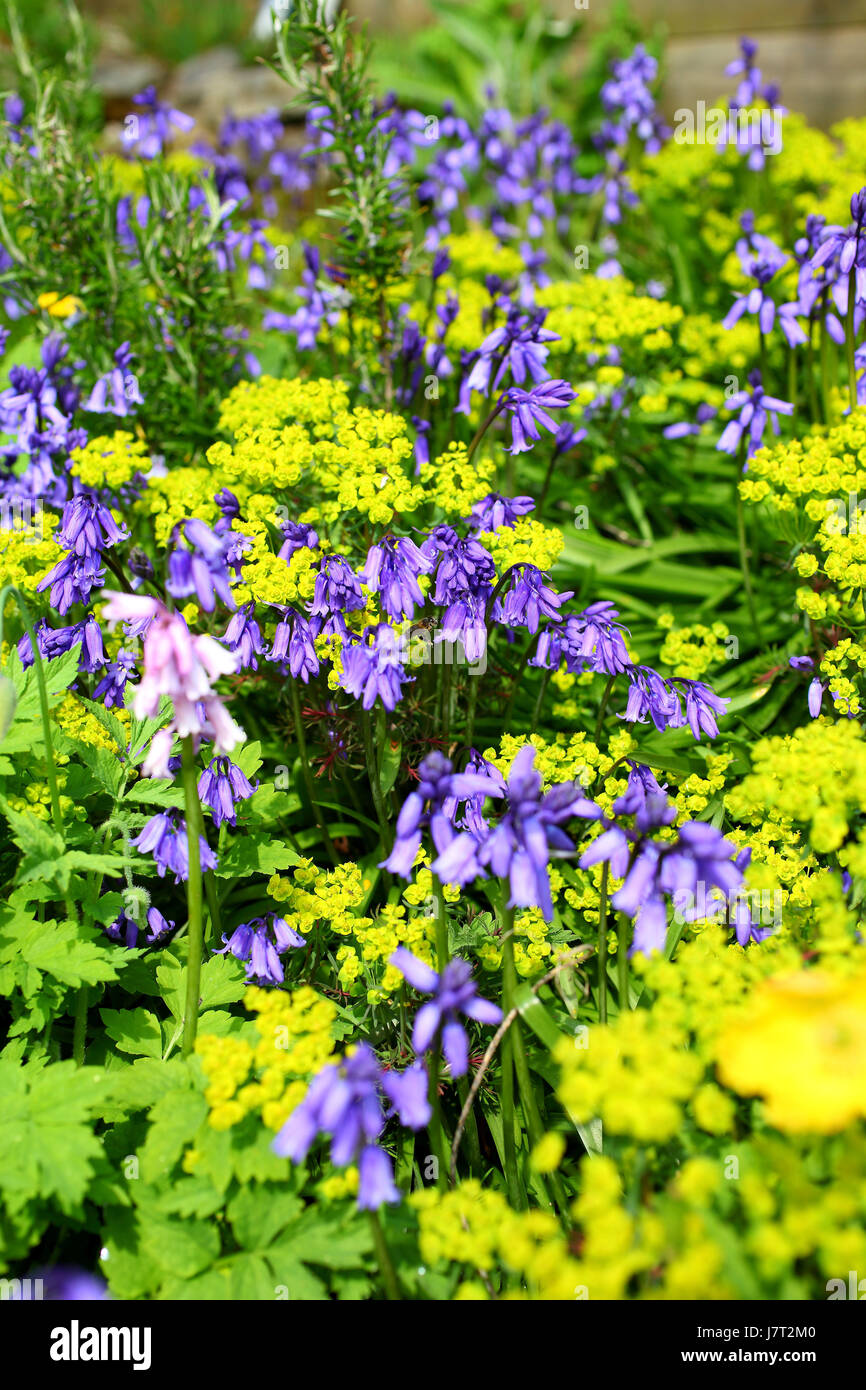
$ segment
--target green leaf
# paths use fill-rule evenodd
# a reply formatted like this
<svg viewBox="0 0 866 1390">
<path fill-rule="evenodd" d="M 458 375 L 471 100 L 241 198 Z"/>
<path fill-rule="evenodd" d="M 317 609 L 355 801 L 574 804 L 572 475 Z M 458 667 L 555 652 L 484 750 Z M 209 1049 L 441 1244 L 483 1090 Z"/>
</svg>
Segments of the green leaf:
<svg viewBox="0 0 866 1390">
<path fill-rule="evenodd" d="M 138 1056 L 160 1059 L 162 1055 L 162 1031 L 157 1017 L 146 1009 L 141 1008 L 133 1010 L 100 1009 L 100 1016 L 108 1035 L 120 1051 Z"/>
<path fill-rule="evenodd" d="M 248 1250 L 257 1250 L 266 1248 L 283 1229 L 296 1219 L 303 1209 L 303 1204 L 296 1194 L 272 1183 L 243 1187 L 228 1205 L 227 1214 L 238 1244 Z"/>
<path fill-rule="evenodd" d="M 42 974 L 46 974 L 68 986 L 76 988 L 83 984 L 96 984 L 116 979 L 117 971 L 109 944 L 97 929 L 66 921 L 39 922 L 32 914 L 6 904 L 0 907 L 0 964 L 13 960 L 30 966 Z"/>
<path fill-rule="evenodd" d="M 521 1016 L 543 1044 L 550 1053 L 567 1035 L 560 1030 L 544 1005 L 528 985 L 520 985 L 514 995 L 514 1002 Z M 600 1121 L 594 1120 L 585 1125 L 568 1112 L 573 1125 L 579 1134 L 589 1155 L 598 1155 L 602 1153 L 602 1133 Z"/>
<path fill-rule="evenodd" d="M 99 1068 L 79 1068 L 71 1061 L 55 1062 L 41 1070 L 32 1065 L 24 1066 L 6 1059 L 0 1059 L 0 1132 L 4 1137 L 0 1150 L 0 1194 L 6 1207 L 14 1213 L 35 1195 L 54 1198 L 63 1212 L 70 1214 L 78 1210 L 102 1155 L 102 1146 L 92 1132 L 89 1114 L 98 1101 L 104 1074 Z"/>
<path fill-rule="evenodd" d="M 169 1175 L 184 1150 L 188 1147 L 207 1116 L 207 1104 L 203 1096 L 189 1088 L 171 1091 L 157 1101 L 150 1113 L 150 1123 L 145 1141 L 140 1153 L 142 1177 L 148 1182 L 154 1182 Z"/>
<path fill-rule="evenodd" d="M 288 868 L 298 862 L 298 855 L 291 847 L 277 840 L 260 842 L 251 837 L 233 836 L 228 849 L 221 854 L 215 874 L 221 878 L 244 878 L 255 873 L 270 875 Z"/>
</svg>

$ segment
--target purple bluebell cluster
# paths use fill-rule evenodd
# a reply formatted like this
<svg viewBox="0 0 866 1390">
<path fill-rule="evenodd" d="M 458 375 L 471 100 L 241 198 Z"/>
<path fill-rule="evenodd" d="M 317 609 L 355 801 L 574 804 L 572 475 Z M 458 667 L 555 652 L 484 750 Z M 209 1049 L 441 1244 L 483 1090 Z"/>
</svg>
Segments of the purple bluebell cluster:
<svg viewBox="0 0 866 1390">
<path fill-rule="evenodd" d="M 357 1202 L 359 1209 L 376 1211 L 383 1205 L 400 1202 L 400 1193 L 395 1184 L 392 1159 L 379 1142 L 386 1123 L 384 1101 L 390 1102 L 389 1114 L 396 1114 L 403 1125 L 414 1130 L 423 1128 L 430 1120 L 426 1072 L 418 1062 L 401 1074 L 382 1069 L 371 1047 L 361 1042 L 341 1063 L 327 1065 L 313 1080 L 305 1096 L 273 1140 L 273 1152 L 296 1163 L 303 1162 L 320 1133 L 330 1137 L 330 1159 L 338 1168 L 357 1163 L 359 1178 Z"/>
<path fill-rule="evenodd" d="M 751 851 L 737 849 L 714 825 L 690 821 L 679 826 L 676 839 L 656 840 L 653 833 L 672 824 L 676 817 L 675 808 L 649 768 L 632 762 L 626 793 L 614 803 L 610 818 L 596 804 L 589 801 L 576 813 L 598 823 L 602 830 L 582 854 L 578 865 L 584 869 L 606 862 L 613 876 L 623 882 L 610 899 L 611 908 L 634 920 L 634 932 L 631 951 L 647 955 L 665 949 L 668 929 L 668 899 L 686 922 L 731 910 L 739 944 L 763 940 L 770 932 L 753 923 L 748 903 L 742 892 Z"/>
<path fill-rule="evenodd" d="M 187 828 L 185 819 L 176 811 L 158 812 L 147 822 L 137 837 L 130 842 L 131 846 L 153 857 L 159 877 L 164 877 L 168 873 L 173 873 L 175 883 L 185 882 L 189 876 L 189 861 Z M 199 835 L 200 860 L 202 871 L 214 870 L 217 866 L 217 857 L 210 849 L 204 837 Z"/>
<path fill-rule="evenodd" d="M 119 915 L 106 929 L 106 935 L 131 949 L 137 946 L 142 929 L 141 923 L 124 909 Z M 167 938 L 174 929 L 176 922 L 165 918 L 158 908 L 152 905 L 147 908 L 145 916 L 147 931 L 145 939 L 148 945 L 153 945 Z"/>
<path fill-rule="evenodd" d="M 224 755 L 213 759 L 198 779 L 198 794 L 202 805 L 210 808 L 216 828 L 225 823 L 235 827 L 237 803 L 250 799 L 258 788 L 258 781 L 253 785 L 238 766 Z"/>
<path fill-rule="evenodd" d="M 469 1041 L 460 1014 L 481 1024 L 494 1025 L 502 1021 L 502 1009 L 478 994 L 469 962 L 458 956 L 451 959 L 439 974 L 404 947 L 400 947 L 389 957 L 389 964 L 400 970 L 409 985 L 415 990 L 433 997 L 419 1009 L 413 1024 L 412 1045 L 417 1055 L 427 1053 L 439 1040 L 445 1058 L 454 1077 L 464 1076 L 469 1067 Z"/>
<path fill-rule="evenodd" d="M 223 947 L 217 950 L 215 954 L 229 953 L 246 965 L 247 978 L 256 980 L 260 984 L 281 985 L 285 977 L 280 956 L 292 949 L 300 949 L 307 941 L 279 915 L 272 912 L 236 927 L 230 936 L 223 935 Z"/>
</svg>

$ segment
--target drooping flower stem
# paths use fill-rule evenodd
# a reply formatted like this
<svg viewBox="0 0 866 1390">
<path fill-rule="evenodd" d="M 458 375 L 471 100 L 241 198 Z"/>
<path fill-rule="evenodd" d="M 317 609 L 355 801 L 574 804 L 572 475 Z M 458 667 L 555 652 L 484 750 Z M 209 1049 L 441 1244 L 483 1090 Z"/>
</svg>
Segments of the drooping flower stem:
<svg viewBox="0 0 866 1390">
<path fill-rule="evenodd" d="M 181 742 L 182 768 L 188 848 L 188 872 L 187 887 L 188 929 L 187 984 L 184 1016 L 182 1050 L 183 1057 L 191 1056 L 195 1043 L 197 1030 L 203 945 L 202 882 L 199 841 L 201 812 L 197 788 L 197 779 L 192 735 L 186 737 Z"/>
<path fill-rule="evenodd" d="M 437 951 L 437 968 L 440 974 L 444 971 L 450 958 L 448 939 L 448 923 L 447 910 L 442 883 L 434 873 L 432 878 L 435 906 L 436 939 Z"/>
<path fill-rule="evenodd" d="M 600 892 L 597 946 L 598 966 L 598 1012 L 599 1022 L 604 1025 L 607 1021 L 607 945 L 608 891 L 609 862 L 603 862 Z"/>
<path fill-rule="evenodd" d="M 493 408 L 479 427 L 468 448 L 467 455 L 467 463 L 471 461 L 476 450 L 491 424 L 504 409 L 504 400 L 500 399 L 496 406 Z"/>
<path fill-rule="evenodd" d="M 480 674 L 474 675 L 470 666 L 467 677 L 468 683 L 466 709 L 465 742 L 468 749 L 472 749 L 473 744 L 478 693 L 478 683 L 480 679 Z"/>
<path fill-rule="evenodd" d="M 387 854 L 390 833 L 385 803 L 381 788 L 369 712 L 361 708 L 360 718 L 365 755 L 366 769 L 381 836 L 381 846 L 383 854 Z"/>
<path fill-rule="evenodd" d="M 748 560 L 746 540 L 744 507 L 739 485 L 743 470 L 744 436 L 737 458 L 737 470 L 734 484 L 739 558 L 742 578 L 753 629 L 756 640 L 760 648 L 764 647 L 763 633 L 758 619 Z"/>
<path fill-rule="evenodd" d="M 609 677 L 604 690 L 594 733 L 594 742 L 598 745 L 603 729 L 603 724 L 610 698 L 616 678 L 613 673 Z"/>
<path fill-rule="evenodd" d="M 290 679 L 288 683 L 292 707 L 294 727 L 304 781 L 312 812 L 321 836 L 325 852 L 332 865 L 336 865 L 338 861 L 336 853 L 328 832 L 324 817 L 316 800 L 312 773 L 309 762 L 306 739 L 303 727 L 300 702 L 296 680 Z"/>
<path fill-rule="evenodd" d="M 856 372 L 854 315 L 856 296 L 856 266 L 852 266 L 849 273 L 846 318 L 846 348 L 848 371 L 850 405 L 852 412 L 857 406 L 857 379 Z"/>
<path fill-rule="evenodd" d="M 525 1204 L 517 1166 L 515 1139 L 515 1066 L 514 1033 L 517 1026 L 516 1021 L 503 1038 L 500 1054 L 502 1067 L 500 1098 L 503 1133 L 503 1149 L 506 1185 L 509 1203 L 516 1210 L 523 1210 Z M 502 1009 L 505 1016 L 511 1010 L 517 983 L 513 943 L 513 909 L 506 907 L 507 887 L 503 887 L 502 902 L 499 912 L 502 942 Z"/>
<path fill-rule="evenodd" d="M 208 907 L 209 921 L 208 940 L 219 941 L 222 934 L 220 906 L 215 876 L 212 870 L 207 870 L 204 875 L 204 886 Z"/>
<path fill-rule="evenodd" d="M 372 1232 L 374 1247 L 379 1268 L 385 1288 L 386 1296 L 389 1301 L 401 1301 L 401 1295 L 398 1281 L 378 1212 L 371 1209 L 368 1213 Z"/>
<path fill-rule="evenodd" d="M 630 923 L 628 918 L 624 913 L 619 914 L 617 956 L 617 972 L 620 1014 L 624 1014 L 630 1008 L 629 985 L 628 937 Z"/>
<path fill-rule="evenodd" d="M 530 730 L 530 736 L 536 732 L 538 727 L 548 686 L 550 681 L 551 673 L 549 669 L 545 669 L 540 684 L 532 719 Z"/>
<path fill-rule="evenodd" d="M 832 412 L 831 403 L 829 352 L 829 337 L 826 326 L 826 315 L 827 311 L 826 296 L 826 291 L 824 291 L 820 324 L 820 360 L 821 380 L 824 423 L 829 426 Z"/>
<path fill-rule="evenodd" d="M 443 1141 L 443 1131 L 441 1105 L 439 1093 L 439 1081 L 441 1057 L 441 1028 L 431 1046 L 428 1064 L 428 1100 L 431 1116 L 428 1126 L 428 1134 L 432 1156 L 436 1164 L 436 1182 L 439 1189 L 444 1191 L 447 1186 L 448 1164 L 448 1150 Z"/>
</svg>

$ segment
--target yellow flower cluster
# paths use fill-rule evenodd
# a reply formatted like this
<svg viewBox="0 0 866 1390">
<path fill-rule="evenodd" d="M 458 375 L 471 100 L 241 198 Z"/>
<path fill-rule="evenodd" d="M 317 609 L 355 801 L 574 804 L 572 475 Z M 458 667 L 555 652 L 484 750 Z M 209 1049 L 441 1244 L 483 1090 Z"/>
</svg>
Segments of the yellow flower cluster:
<svg viewBox="0 0 866 1390">
<path fill-rule="evenodd" d="M 52 713 L 52 718 L 63 732 L 72 738 L 91 747 L 105 749 L 117 753 L 117 742 L 111 734 L 74 694 L 68 693 Z M 131 735 L 132 716 L 129 711 L 123 708 L 115 708 L 111 712 L 123 727 L 128 739 Z"/>
<path fill-rule="evenodd" d="M 431 1266 L 441 1261 L 460 1263 L 485 1274 L 501 1267 L 517 1281 L 505 1289 L 503 1296 L 509 1299 L 531 1298 L 564 1300 L 576 1297 L 576 1267 L 555 1216 L 541 1211 L 513 1212 L 501 1191 L 486 1189 L 475 1179 L 468 1179 L 446 1193 L 432 1188 L 414 1192 L 408 1201 L 418 1212 L 421 1257 Z M 487 1297 L 484 1285 L 473 1278 L 459 1286 L 456 1296 L 459 1300 Z"/>
<path fill-rule="evenodd" d="M 124 431 L 117 431 L 109 436 L 97 436 L 89 440 L 85 446 L 71 450 L 71 471 L 84 486 L 116 492 L 131 481 L 137 473 L 147 472 L 149 467 L 149 453 L 145 442 Z"/>
<path fill-rule="evenodd" d="M 227 1130 L 250 1113 L 260 1113 L 266 1127 L 277 1130 L 305 1096 L 310 1078 L 333 1059 L 332 1027 L 338 1014 L 335 1005 L 306 985 L 290 993 L 251 987 L 244 998 L 247 1009 L 256 1014 L 255 1026 L 261 1040 L 254 1046 L 241 1037 L 202 1035 L 195 1045 L 208 1083 L 205 1094 L 210 1110 L 208 1121 L 215 1130 Z"/>
<path fill-rule="evenodd" d="M 855 720 L 813 721 L 790 734 L 761 740 L 753 748 L 753 772 L 726 796 L 727 810 L 740 822 L 759 824 L 764 819 L 782 826 L 806 824 L 812 849 L 821 855 L 841 850 L 853 821 L 858 821 L 866 806 L 866 742 L 860 725 Z M 848 846 L 840 856 L 840 862 L 848 862 L 854 851 Z M 857 845 L 862 852 L 863 840 L 859 831 Z"/>
<path fill-rule="evenodd" d="M 13 584 L 28 594 L 34 594 L 39 583 L 59 561 L 64 553 L 51 537 L 59 519 L 54 513 L 41 509 L 30 513 L 24 511 L 19 515 L 3 516 L 3 523 L 0 529 L 0 563 L 4 584 Z M 7 601 L 14 606 L 14 598 Z"/>
<path fill-rule="evenodd" d="M 307 861 L 292 870 L 292 878 L 274 874 L 267 887 L 272 898 L 283 905 L 281 914 L 292 928 L 305 936 L 314 927 L 326 929 L 343 940 L 335 952 L 339 967 L 337 980 L 347 993 L 355 995 L 366 981 L 368 1003 L 379 1003 L 391 997 L 403 983 L 402 973 L 386 963 L 395 949 L 403 944 L 428 963 L 433 961 L 431 943 L 435 936 L 433 918 L 417 912 L 408 914 L 405 905 L 387 902 L 372 918 L 360 913 L 372 886 L 358 865 L 349 861 L 328 872 Z M 414 884 L 403 893 L 409 905 L 420 905 L 433 892 L 430 871 L 422 869 Z M 454 901 L 454 890 L 448 890 L 449 899 Z"/>
<path fill-rule="evenodd" d="M 431 462 L 421 465 L 420 478 L 432 500 L 448 515 L 455 518 L 468 515 L 473 505 L 489 494 L 495 473 L 495 464 L 487 458 L 475 456 L 469 463 L 466 445 L 452 441 L 444 452 Z"/>
<path fill-rule="evenodd" d="M 666 635 L 660 651 L 660 661 L 669 668 L 673 676 L 698 681 L 708 670 L 727 659 L 726 641 L 731 635 L 724 623 L 718 621 L 709 626 L 701 623 L 675 629 L 673 614 L 665 613 L 658 618 L 659 626 L 666 630 Z"/>
<path fill-rule="evenodd" d="M 477 538 L 492 556 L 500 575 L 510 567 L 519 563 L 528 563 L 545 572 L 550 570 L 558 561 L 564 545 L 563 533 L 559 527 L 547 527 L 530 517 L 519 517 L 513 527 L 501 527 L 497 532 L 481 532 Z"/>
</svg>

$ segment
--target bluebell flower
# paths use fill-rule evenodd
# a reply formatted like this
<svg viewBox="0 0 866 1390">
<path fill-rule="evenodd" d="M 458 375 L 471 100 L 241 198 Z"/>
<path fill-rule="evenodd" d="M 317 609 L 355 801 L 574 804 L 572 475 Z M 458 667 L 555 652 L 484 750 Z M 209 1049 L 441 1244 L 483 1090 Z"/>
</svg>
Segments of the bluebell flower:
<svg viewBox="0 0 866 1390">
<path fill-rule="evenodd" d="M 761 445 L 767 422 L 771 422 L 775 433 L 780 434 L 778 414 L 791 415 L 794 409 L 792 404 L 768 395 L 763 390 L 760 370 L 756 370 L 749 374 L 749 387 L 734 394 L 726 401 L 726 409 L 739 412 L 738 416 L 728 422 L 716 446 L 718 450 L 733 454 L 738 452 L 742 438 L 747 437 L 747 459 L 751 457 Z"/>
<path fill-rule="evenodd" d="M 133 102 L 138 109 L 137 113 L 124 124 L 122 139 L 125 149 L 143 159 L 152 160 L 162 153 L 171 136 L 172 129 L 188 133 L 196 123 L 192 117 L 160 101 L 155 86 L 151 84 L 133 97 Z"/>
<path fill-rule="evenodd" d="M 426 756 L 417 769 L 418 785 L 407 797 L 397 818 L 395 843 L 388 858 L 381 867 L 403 878 L 409 877 L 421 844 L 423 827 L 429 826 L 433 842 L 438 851 L 444 850 L 456 834 L 453 823 L 458 803 L 473 797 L 502 797 L 503 789 L 501 779 L 497 780 L 487 773 L 471 772 L 455 773 L 451 762 L 442 752 L 434 751 Z"/>
<path fill-rule="evenodd" d="M 424 554 L 436 561 L 433 601 L 438 605 L 445 605 L 467 593 L 489 597 L 496 579 L 496 566 L 490 553 L 474 538 L 462 539 L 453 528 L 444 523 L 433 527 L 421 548 Z"/>
<path fill-rule="evenodd" d="M 369 548 L 364 568 L 360 576 L 361 582 L 374 594 L 381 593 L 381 608 L 393 619 L 404 617 L 413 618 L 416 606 L 423 607 L 425 598 L 418 584 L 418 575 L 431 573 L 435 562 L 409 538 L 388 536 Z"/>
<path fill-rule="evenodd" d="M 866 186 L 852 196 L 850 206 L 853 225 L 846 227 L 833 225 L 823 228 L 820 244 L 811 259 L 812 268 L 819 268 L 832 259 L 837 259 L 840 273 L 847 276 L 853 268 L 862 270 L 866 282 L 866 266 L 861 265 L 861 252 L 863 248 L 863 225 L 866 218 Z M 858 297 L 864 296 L 864 288 L 858 287 Z"/>
<path fill-rule="evenodd" d="M 88 605 L 93 590 L 103 585 L 106 572 L 100 561 L 100 552 L 94 551 L 80 557 L 69 552 L 37 583 L 37 592 L 49 591 L 50 603 L 62 617 L 71 607 L 77 604 Z"/>
<path fill-rule="evenodd" d="M 511 415 L 512 445 L 509 452 L 516 453 L 528 451 L 540 437 L 539 425 L 556 436 L 559 426 L 549 413 L 551 409 L 562 409 L 575 398 L 575 391 L 568 382 L 559 379 L 547 381 L 526 391 L 519 387 L 511 387 L 500 400 L 502 405 Z"/>
<path fill-rule="evenodd" d="M 250 669 L 254 671 L 258 669 L 257 656 L 264 654 L 264 644 L 260 628 L 254 616 L 255 603 L 252 601 L 242 606 L 233 616 L 223 636 L 228 650 L 239 654 L 238 670 Z"/>
<path fill-rule="evenodd" d="M 693 423 L 685 421 L 675 422 L 665 427 L 662 432 L 664 439 L 673 440 L 691 435 L 700 436 L 702 426 L 714 418 L 718 413 L 717 408 L 708 404 L 702 403 L 697 406 L 695 419 Z"/>
<path fill-rule="evenodd" d="M 436 639 L 437 643 L 455 643 L 459 641 L 463 647 L 468 663 L 477 663 L 483 659 L 486 651 L 488 634 L 487 623 L 487 595 L 466 590 L 459 593 L 445 610 L 441 619 L 441 629 Z"/>
<path fill-rule="evenodd" d="M 479 392 L 486 396 L 499 388 L 508 371 L 515 385 L 520 386 L 528 379 L 537 384 L 550 377 L 544 365 L 549 352 L 545 343 L 558 340 L 559 335 L 542 327 L 547 310 L 541 310 L 529 315 L 511 308 L 505 322 L 488 334 L 479 348 L 476 361 L 466 383 L 466 390 Z"/>
<path fill-rule="evenodd" d="M 316 579 L 313 599 L 309 612 L 316 619 L 315 630 L 329 635 L 346 633 L 345 614 L 365 608 L 366 600 L 361 591 L 361 581 L 343 556 L 338 554 L 323 556 Z"/>
<path fill-rule="evenodd" d="M 383 1068 L 380 1079 L 382 1088 L 392 1107 L 389 1114 L 396 1114 L 403 1125 L 414 1130 L 424 1128 L 433 1116 L 429 1100 L 429 1079 L 426 1069 L 421 1061 L 417 1060 L 402 1073 Z"/>
<path fill-rule="evenodd" d="M 152 856 L 156 864 L 158 875 L 163 878 L 167 872 L 173 873 L 176 883 L 187 881 L 189 874 L 188 844 L 186 821 L 177 811 L 159 812 L 147 822 L 137 837 L 130 842 L 132 847 Z M 199 836 L 200 865 L 203 872 L 216 869 L 218 861 L 203 836 Z"/>
<path fill-rule="evenodd" d="M 166 588 L 173 598 L 181 600 L 195 596 L 202 609 L 209 613 L 214 611 L 217 596 L 230 609 L 236 608 L 229 583 L 228 553 L 234 539 L 228 532 L 217 533 L 195 517 L 186 521 L 174 531 L 175 539 L 181 530 L 187 545 L 175 544 L 169 555 Z"/>
<path fill-rule="evenodd" d="M 400 1194 L 395 1185 L 391 1160 L 378 1142 L 385 1124 L 381 1095 L 385 1083 L 376 1056 L 367 1044 L 361 1042 L 341 1063 L 328 1065 L 314 1078 L 304 1098 L 292 1113 L 272 1143 L 273 1152 L 296 1163 L 302 1162 L 320 1133 L 331 1136 L 330 1159 L 339 1168 L 357 1162 L 359 1173 L 358 1207 L 376 1211 L 382 1204 L 399 1202 Z M 388 1094 L 395 1106 L 401 1098 L 399 1087 L 394 1087 L 393 1076 L 389 1073 Z M 401 1118 L 407 1123 L 418 1119 L 419 1109 L 413 1102 Z"/>
<path fill-rule="evenodd" d="M 496 493 L 491 493 L 472 506 L 470 519 L 473 529 L 476 533 L 496 531 L 503 527 L 513 528 L 517 520 L 535 509 L 535 502 L 532 497 L 526 496 L 508 498 Z"/>
<path fill-rule="evenodd" d="M 123 523 L 117 524 L 110 511 L 92 491 L 83 491 L 73 496 L 63 509 L 60 526 L 55 534 L 55 542 L 78 557 L 85 557 L 94 552 L 100 552 L 104 549 L 128 538 L 129 532 Z"/>
<path fill-rule="evenodd" d="M 81 404 L 81 409 L 94 413 L 109 413 L 119 417 L 125 417 L 135 413 L 131 407 L 144 403 L 140 391 L 137 377 L 131 370 L 133 355 L 127 340 L 114 352 L 114 367 L 98 379 L 89 395 Z"/>
<path fill-rule="evenodd" d="M 257 980 L 259 984 L 282 984 L 285 978 L 280 956 L 290 949 L 297 949 L 306 945 L 306 940 L 276 913 L 272 912 L 246 923 L 240 924 L 229 936 L 223 935 L 223 947 L 215 951 L 215 955 L 229 953 L 245 964 L 247 978 Z"/>
<path fill-rule="evenodd" d="M 539 907 L 548 922 L 553 914 L 549 878 L 549 858 L 572 853 L 574 846 L 561 828 L 561 824 L 571 818 L 586 801 L 578 783 L 559 784 L 543 795 L 541 774 L 533 766 L 537 749 L 527 743 L 516 756 L 506 779 L 504 813 L 481 840 L 466 830 L 451 840 L 433 863 L 432 870 L 444 883 L 466 884 L 489 871 L 497 878 L 510 880 L 510 907 Z M 503 795 L 498 789 L 489 795 Z"/>
<path fill-rule="evenodd" d="M 137 921 L 124 910 L 106 929 L 106 934 L 113 940 L 122 941 L 129 949 L 136 948 L 141 929 Z M 156 906 L 149 906 L 146 913 L 147 936 L 146 941 L 150 946 L 168 936 L 175 926 L 175 921 L 166 919 Z"/>
<path fill-rule="evenodd" d="M 251 798 L 260 783 L 251 784 L 241 769 L 224 755 L 213 759 L 200 776 L 197 784 L 200 802 L 210 808 L 215 826 L 219 827 L 224 822 L 236 826 L 236 803 Z"/>
<path fill-rule="evenodd" d="M 281 529 L 285 539 L 278 553 L 279 557 L 287 560 L 300 549 L 307 548 L 312 550 L 318 548 L 319 540 L 318 532 L 310 525 L 288 520 L 281 524 Z"/>
<path fill-rule="evenodd" d="M 402 653 L 399 634 L 386 624 L 366 628 L 363 639 L 343 646 L 341 656 L 343 668 L 339 684 L 361 702 L 365 710 L 370 710 L 378 697 L 388 711 L 393 711 L 401 698 L 403 685 L 414 679 L 408 675 L 402 663 Z"/>
<path fill-rule="evenodd" d="M 399 969 L 409 984 L 420 993 L 430 994 L 434 997 L 420 1008 L 414 1022 L 412 1041 L 415 1052 L 421 1054 L 429 1051 L 440 1035 L 443 1054 L 454 1077 L 464 1076 L 468 1068 L 468 1039 L 459 1014 L 490 1026 L 502 1021 L 502 1011 L 497 1005 L 478 995 L 469 962 L 458 956 L 451 959 L 440 974 L 414 956 L 406 947 L 398 947 L 389 958 L 389 964 Z"/>
<path fill-rule="evenodd" d="M 289 670 L 294 679 L 301 679 L 306 685 L 311 677 L 319 674 L 320 662 L 315 649 L 314 635 L 311 625 L 304 616 L 289 608 L 276 626 L 273 645 L 267 656 L 268 661 L 283 663 L 288 659 Z"/>
<path fill-rule="evenodd" d="M 93 696 L 94 700 L 101 699 L 107 709 L 125 708 L 125 687 L 137 669 L 135 655 L 120 649 L 115 661 L 107 665 L 105 673 L 95 688 Z"/>
<path fill-rule="evenodd" d="M 494 608 L 494 618 L 509 628 L 524 627 L 532 634 L 536 632 L 542 617 L 555 621 L 559 621 L 561 604 L 573 596 L 573 592 L 558 593 L 546 582 L 549 577 L 533 566 L 525 564 L 511 574 Z"/>
</svg>

